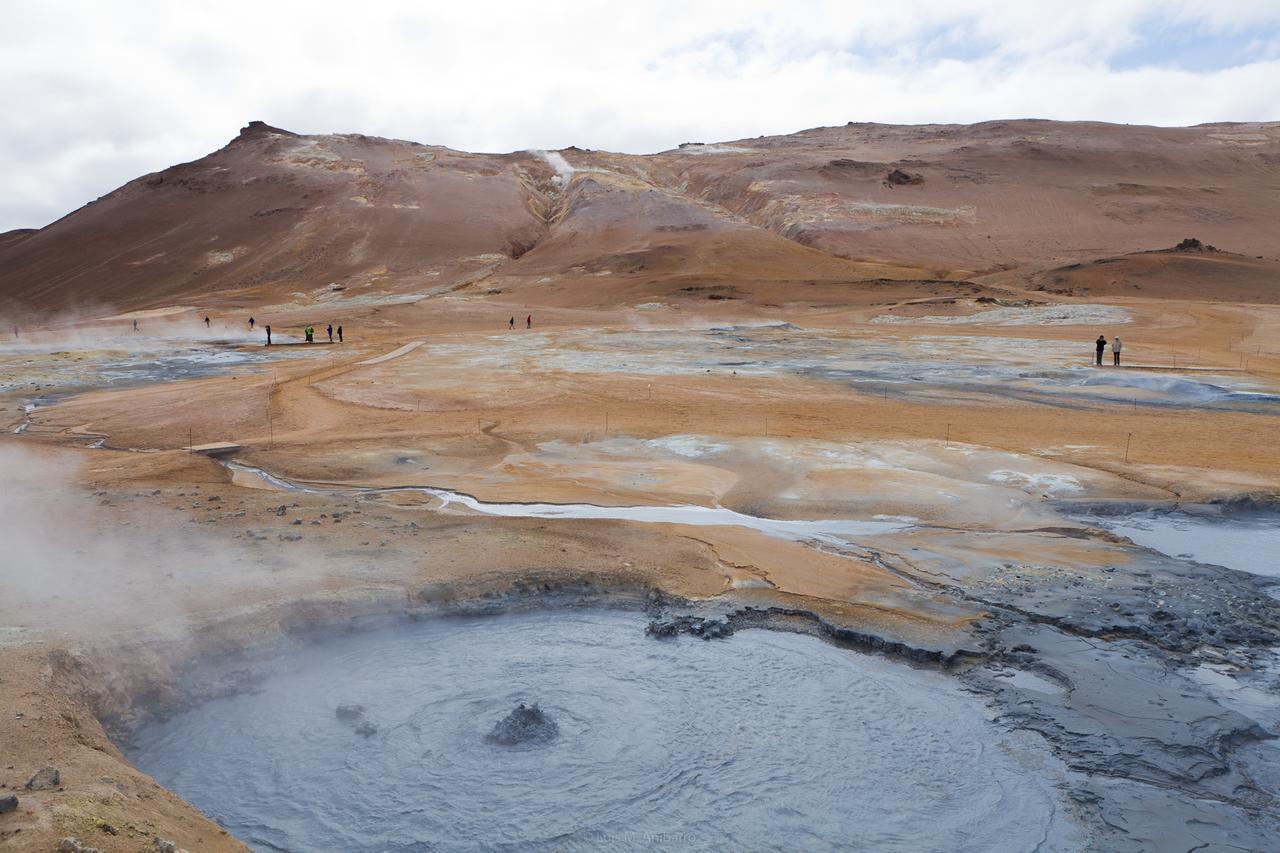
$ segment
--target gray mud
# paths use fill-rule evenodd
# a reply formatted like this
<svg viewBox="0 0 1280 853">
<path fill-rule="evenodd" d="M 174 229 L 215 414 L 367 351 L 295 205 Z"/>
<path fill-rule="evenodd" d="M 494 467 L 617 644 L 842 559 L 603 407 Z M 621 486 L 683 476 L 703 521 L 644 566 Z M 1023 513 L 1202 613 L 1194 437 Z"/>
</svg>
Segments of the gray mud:
<svg viewBox="0 0 1280 853">
<path fill-rule="evenodd" d="M 145 339 L 132 344 L 110 341 L 111 349 L 94 349 L 91 344 L 72 345 L 69 349 L 54 352 L 17 350 L 13 347 L 0 347 L 0 368 L 7 368 L 14 379 L 0 379 L 0 393 L 28 391 L 65 396 L 95 388 L 120 388 L 220 376 L 266 365 L 276 360 L 307 357 L 317 353 L 304 347 L 269 347 L 233 342 L 214 341 L 185 343 L 167 339 Z"/>
<path fill-rule="evenodd" d="M 874 560 L 923 591 L 984 611 L 963 648 L 928 648 L 839 624 L 762 592 L 742 600 L 731 593 L 706 602 L 672 601 L 650 594 L 646 642 L 687 652 L 690 646 L 736 650 L 710 667 L 742 680 L 725 682 L 703 673 L 687 686 L 698 714 L 717 722 L 724 703 L 751 710 L 738 724 L 752 726 L 753 714 L 776 701 L 755 670 L 736 669 L 739 635 L 758 627 L 819 636 L 836 646 L 881 651 L 889 657 L 942 665 L 958 677 L 944 680 L 979 693 L 1023 750 L 1024 778 L 1063 794 L 1054 814 L 1083 816 L 1085 830 L 1075 829 L 1039 849 L 1118 851 L 1217 849 L 1273 850 L 1280 833 L 1280 669 L 1280 602 L 1268 595 L 1275 579 L 1136 546 L 1122 564 L 1055 573 L 1010 562 L 980 579 L 950 583 L 942 573 L 925 577 L 864 545 L 859 558 Z M 472 735 L 483 741 L 519 701 L 535 697 L 561 727 L 556 744 L 572 742 L 575 705 L 517 677 L 531 664 L 525 658 L 508 671 L 516 688 L 491 700 Z M 858 841 L 876 849 L 985 849 L 965 842 L 942 847 L 913 836 L 872 835 L 827 835 L 816 815 L 803 812 L 814 835 L 781 836 L 785 846 L 830 848 Z M 733 828 L 702 826 L 681 844 L 648 843 L 649 848 L 690 847 L 705 829 L 714 850 L 768 837 L 758 816 L 746 816 Z M 806 732 L 821 731 L 830 716 L 848 733 L 880 725 L 893 706 L 836 708 L 816 703 L 822 721 L 806 718 Z M 470 613 L 505 609 L 512 602 L 500 597 L 466 603 L 443 588 L 414 597 L 423 606 L 441 602 Z M 1206 524 L 1238 525 L 1244 511 L 1259 512 L 1253 500 L 1181 512 Z M 795 762 L 825 779 L 859 765 L 860 757 L 834 752 L 841 770 L 795 747 Z M 937 737 L 936 719 L 917 714 L 911 732 L 881 731 L 897 748 L 915 749 L 914 739 Z M 183 788 L 184 769 L 171 756 L 169 768 L 177 790 L 203 806 L 214 794 Z M 1130 505 L 1098 518 L 1099 527 L 1074 531 L 1085 536 L 1106 536 L 1103 521 L 1152 510 Z M 811 683 L 828 684 L 840 668 L 807 645 L 803 658 L 826 662 Z M 366 720 L 373 732 L 344 731 L 371 742 L 387 735 L 386 720 Z M 569 831 L 574 843 L 589 849 L 592 831 L 579 828 Z M 728 798 L 737 803 L 768 782 L 747 777 L 754 786 Z M 545 584 L 512 589 L 540 601 Z M 557 642 L 549 639 L 519 651 L 536 655 Z M 716 695 L 697 698 L 702 682 L 715 684 Z M 659 680 L 680 685 L 679 666 Z M 1037 849 L 1020 835 L 1009 849 Z M 278 479 L 279 488 L 307 488 Z M 341 699 L 368 705 L 362 695 Z M 751 688 L 756 699 L 735 692 Z"/>
<path fill-rule="evenodd" d="M 1079 848 L 1087 838 L 1063 789 L 1069 775 L 1040 741 L 992 724 L 984 704 L 947 676 L 788 634 L 746 630 L 723 642 L 646 638 L 640 615 L 596 610 L 432 619 L 312 640 L 256 672 L 254 689 L 199 704 L 137 731 L 127 752 L 135 763 L 213 817 L 256 850 L 567 850 L 734 849 L 1014 851 Z M 508 747 L 486 737 L 510 719 L 512 706 L 533 695 L 559 729 L 555 738 Z M 356 718 L 376 729 L 370 737 L 352 729 Z"/>
<path fill-rule="evenodd" d="M 1139 507 L 1117 508 L 1078 515 L 1080 519 L 1092 522 L 1141 546 L 1178 559 L 1224 567 L 1280 580 L 1280 510 L 1269 502 L 1253 498 L 1229 503 L 1181 506 L 1176 509 Z"/>
<path fill-rule="evenodd" d="M 786 325 L 711 329 L 710 333 L 738 354 L 730 361 L 716 366 L 746 372 L 774 372 L 789 368 L 806 375 L 847 383 L 864 391 L 902 398 L 926 398 L 942 402 L 981 402 L 995 397 L 1054 406 L 1073 408 L 1121 403 L 1142 406 L 1214 409 L 1280 414 L 1280 395 L 1233 377 L 1195 374 L 1173 374 L 1138 369 L 1096 370 L 1077 354 L 1077 348 L 1057 342 L 1026 340 L 987 340 L 957 336 L 917 336 L 911 340 L 843 340 L 838 347 L 813 332 Z M 1016 351 L 1039 360 L 1040 364 L 1004 361 Z"/>
<path fill-rule="evenodd" d="M 1280 659 L 1274 648 L 1233 645 L 1208 634 L 1199 645 L 1167 648 L 1162 635 L 1116 634 L 1055 614 L 1047 601 L 1039 613 L 992 605 L 975 631 L 971 649 L 949 651 L 907 645 L 832 622 L 805 609 L 736 600 L 731 594 L 703 602 L 670 599 L 657 591 L 612 586 L 608 578 L 587 575 L 579 582 L 532 576 L 512 582 L 506 594 L 450 584 L 430 585 L 406 597 L 390 591 L 353 609 L 305 602 L 272 619 L 295 627 L 284 647 L 260 647 L 250 653 L 229 641 L 242 636 L 262 637 L 262 628 L 214 628 L 208 641 L 190 647 L 182 685 L 159 682 L 143 668 L 135 686 L 118 683 L 91 703 L 119 742 L 153 749 L 151 736 L 192 713 L 227 732 L 240 717 L 219 702 L 255 702 L 276 676 L 301 673 L 300 660 L 347 665 L 348 657 L 328 644 L 386 632 L 387 620 L 376 613 L 418 612 L 445 634 L 410 645 L 422 652 L 453 648 L 453 627 L 476 624 L 463 649 L 502 673 L 491 691 L 471 665 L 456 677 L 407 679 L 417 696 L 433 696 L 444 686 L 483 690 L 484 702 L 468 704 L 471 728 L 454 740 L 482 744 L 516 703 L 536 698 L 562 732 L 552 745 L 535 745 L 534 753 L 573 744 L 575 720 L 585 713 L 574 678 L 593 667 L 574 656 L 552 678 L 528 681 L 556 656 L 559 641 L 530 635 L 523 638 L 497 631 L 491 638 L 483 634 L 504 619 L 596 620 L 603 604 L 646 610 L 649 630 L 642 619 L 624 614 L 626 642 L 648 643 L 623 652 L 592 629 L 576 635 L 574 645 L 605 655 L 593 677 L 618 677 L 632 652 L 659 654 L 639 668 L 651 679 L 636 687 L 649 703 L 652 691 L 674 689 L 683 696 L 679 705 L 720 730 L 720 715 L 735 712 L 740 737 L 765 749 L 772 741 L 773 686 L 759 684 L 774 667 L 736 645 L 755 628 L 811 635 L 830 641 L 828 646 L 802 645 L 801 681 L 790 683 L 801 702 L 793 711 L 807 735 L 842 727 L 838 741 L 825 741 L 839 767 L 791 746 L 788 766 L 825 778 L 864 767 L 865 756 L 839 752 L 848 738 L 859 751 L 864 730 L 877 731 L 887 744 L 906 749 L 904 769 L 872 758 L 870 767 L 913 780 L 913 750 L 954 734 L 930 714 L 881 701 L 866 703 L 844 678 L 866 679 L 860 666 L 877 660 L 897 671 L 892 659 L 933 662 L 951 671 L 934 672 L 926 684 L 963 685 L 984 697 L 1004 734 L 1003 747 L 966 759 L 975 768 L 1009 753 L 1019 762 L 1022 783 L 1055 793 L 1059 834 L 1038 849 L 1099 851 L 1207 849 L 1267 850 L 1280 827 L 1280 766 L 1274 737 L 1280 731 Z M 166 770 L 126 749 L 143 766 L 262 850 L 298 849 L 280 840 L 312 820 L 309 808 L 322 810 L 321 827 L 356 826 L 360 833 L 397 819 L 399 805 L 417 789 L 411 779 L 400 786 L 360 788 L 356 803 L 390 808 L 381 821 L 338 819 L 346 805 L 330 803 L 346 788 L 328 786 L 300 805 L 290 761 L 282 756 L 274 761 L 271 781 L 248 788 L 288 818 L 234 824 L 243 792 L 233 791 L 228 801 L 215 782 L 236 788 L 240 772 L 216 768 L 220 747 L 203 747 L 188 757 L 191 744 L 203 744 L 217 732 L 170 732 Z M 783 838 L 794 849 L 1037 849 L 1037 844 L 1018 834 L 1009 845 L 987 848 L 963 833 L 935 844 L 905 828 L 900 836 L 881 836 L 864 808 L 898 809 L 903 804 L 874 799 L 858 806 L 859 824 L 838 844 L 810 826 L 801 836 L 773 835 L 757 816 L 728 828 L 701 825 L 681 837 L 665 836 L 641 820 L 634 836 L 619 828 L 577 829 L 560 849 L 595 849 L 607 841 L 617 849 L 723 849 L 759 846 L 760 839 Z M 400 754 L 440 759 L 455 753 L 405 747 L 396 738 L 412 702 L 401 698 L 382 708 L 369 698 L 385 682 L 352 658 L 352 689 L 334 695 L 332 685 L 349 683 L 346 675 L 326 672 L 322 686 L 286 692 L 315 695 L 316 726 L 339 729 L 358 749 L 390 752 L 363 756 L 355 765 L 343 759 L 343 774 L 373 771 L 377 779 Z M 916 815 L 916 798 L 935 798 L 945 814 L 957 797 L 969 797 L 966 787 L 924 785 L 902 801 L 919 827 L 933 820 L 923 812 Z M 459 849 L 538 848 L 529 836 L 478 835 Z M 109 659 L 83 658 L 72 669 L 93 677 L 121 663 L 135 669 L 141 658 L 126 648 L 113 664 Z M 681 664 L 691 648 L 725 649 L 728 658 L 711 655 L 720 678 Z M 373 836 L 375 846 L 303 844 L 307 849 L 417 849 Z M 121 695 L 168 696 L 162 705 L 121 707 Z M 845 704 L 829 705 L 813 698 L 814 688 L 834 685 Z M 910 731 L 884 730 L 894 714 L 912 714 Z M 962 693 L 945 698 L 946 715 L 970 706 Z M 1071 601 L 1106 595 L 1106 590 L 1066 589 Z M 254 742 L 232 742 L 232 754 L 256 755 Z M 1258 583 L 1263 579 L 1216 568 L 1224 577 Z M 884 652 L 883 658 L 840 651 L 839 646 Z M 500 788 L 506 791 L 512 767 L 504 764 Z M 412 816 L 421 811 L 421 799 L 402 807 Z M 1195 605 L 1193 596 L 1173 601 L 1175 609 Z M 440 768 L 432 784 L 444 786 L 448 773 Z M 331 744 L 325 758 L 347 754 Z M 1246 597 L 1249 587 L 1236 587 L 1236 597 Z"/>
</svg>

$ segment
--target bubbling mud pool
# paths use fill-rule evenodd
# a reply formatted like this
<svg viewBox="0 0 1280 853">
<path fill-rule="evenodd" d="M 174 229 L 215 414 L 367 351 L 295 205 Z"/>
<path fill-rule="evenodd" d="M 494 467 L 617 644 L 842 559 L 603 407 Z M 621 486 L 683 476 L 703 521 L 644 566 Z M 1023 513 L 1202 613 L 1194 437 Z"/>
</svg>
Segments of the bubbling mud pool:
<svg viewBox="0 0 1280 853">
<path fill-rule="evenodd" d="M 427 619 L 319 639 L 281 654 L 250 691 L 210 701 L 138 730 L 126 752 L 133 761 L 258 851 L 559 850 L 736 849 L 1018 851 L 1080 847 L 1060 789 L 1063 773 L 1044 747 L 990 723 L 986 707 L 946 675 L 835 647 L 807 636 L 748 629 L 722 641 L 649 638 L 640 615 L 612 610 L 577 610 Z M 506 747 L 486 737 L 520 702 L 536 702 L 559 729 L 551 741 Z"/>
</svg>

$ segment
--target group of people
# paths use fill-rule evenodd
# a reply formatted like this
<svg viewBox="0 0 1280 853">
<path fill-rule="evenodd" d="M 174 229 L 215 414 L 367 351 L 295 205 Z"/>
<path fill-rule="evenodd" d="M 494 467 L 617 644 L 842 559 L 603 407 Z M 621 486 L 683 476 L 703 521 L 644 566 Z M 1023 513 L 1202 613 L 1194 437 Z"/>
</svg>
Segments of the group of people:
<svg viewBox="0 0 1280 853">
<path fill-rule="evenodd" d="M 326 326 L 326 332 L 330 343 L 334 342 L 335 333 L 339 344 L 343 342 L 344 329 L 340 324 L 336 327 L 331 323 Z M 306 343 L 314 343 L 315 327 L 308 324 L 304 329 L 304 335 Z M 263 326 L 266 336 L 266 345 L 272 345 L 272 326 L 268 324 Z M 253 331 L 257 325 L 256 318 L 252 316 L 247 319 L 248 330 Z M 211 318 L 206 315 L 203 319 L 206 328 L 211 328 Z M 136 320 L 134 324 L 135 332 L 137 329 Z"/>
<path fill-rule="evenodd" d="M 532 329 L 532 316 L 530 313 L 526 318 L 526 329 Z M 514 329 L 516 322 L 514 315 L 509 320 L 509 329 Z"/>
<path fill-rule="evenodd" d="M 305 339 L 307 343 L 314 343 L 315 330 L 313 326 L 308 325 L 304 330 Z M 335 328 L 331 323 L 327 325 L 326 331 L 329 343 L 334 343 Z M 336 327 L 336 333 L 339 343 L 343 342 L 343 327 L 340 325 Z M 270 326 L 267 327 L 268 337 L 268 343 L 270 343 Z"/>
<path fill-rule="evenodd" d="M 1095 343 L 1096 353 L 1096 365 L 1101 366 L 1103 363 L 1103 359 L 1108 343 L 1105 337 L 1100 334 Z M 1119 366 L 1121 362 L 1122 343 L 1120 337 L 1116 335 L 1111 342 L 1111 348 L 1113 355 L 1113 366 Z"/>
</svg>

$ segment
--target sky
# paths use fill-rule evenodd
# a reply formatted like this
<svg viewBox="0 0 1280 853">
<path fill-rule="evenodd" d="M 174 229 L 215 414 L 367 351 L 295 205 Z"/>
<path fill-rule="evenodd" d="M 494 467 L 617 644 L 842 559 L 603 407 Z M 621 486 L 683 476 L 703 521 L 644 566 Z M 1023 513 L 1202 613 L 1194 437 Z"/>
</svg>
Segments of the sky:
<svg viewBox="0 0 1280 853">
<path fill-rule="evenodd" d="M 1167 125 L 1222 121 L 1280 121 L 1280 0 L 1019 0 L 834 0 L 758 0 L 607 3 L 493 2 L 222 0 L 215 3 L 0 0 L 0 229 L 42 226 L 136 177 L 202 156 L 226 144 L 252 118 L 301 133 L 358 132 L 482 152 L 582 147 L 648 154 L 690 141 L 713 142 L 861 121 L 893 123 L 950 123 L 1026 117 Z"/>
</svg>

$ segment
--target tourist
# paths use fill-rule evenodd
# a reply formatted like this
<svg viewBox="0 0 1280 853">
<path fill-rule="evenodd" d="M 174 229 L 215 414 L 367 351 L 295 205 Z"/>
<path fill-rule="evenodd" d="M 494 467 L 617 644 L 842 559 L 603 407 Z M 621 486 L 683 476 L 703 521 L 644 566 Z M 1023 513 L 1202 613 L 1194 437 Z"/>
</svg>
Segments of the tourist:
<svg viewBox="0 0 1280 853">
<path fill-rule="evenodd" d="M 1121 362 L 1121 356 L 1122 344 L 1121 340 L 1118 336 L 1112 339 L 1113 365 L 1116 366 L 1120 366 Z"/>
<path fill-rule="evenodd" d="M 327 327 L 327 334 L 329 343 L 333 343 L 334 332 L 334 328 L 331 322 Z"/>
<path fill-rule="evenodd" d="M 210 326 L 211 322 L 209 316 L 206 315 L 204 319 L 204 323 L 205 323 L 207 329 L 211 327 Z"/>
<path fill-rule="evenodd" d="M 343 328 L 340 324 L 336 330 L 338 338 L 339 343 L 343 343 Z"/>
<path fill-rule="evenodd" d="M 272 343 L 271 337 L 272 333 L 271 327 L 269 324 L 265 326 L 265 330 L 267 339 L 267 344 L 269 347 Z"/>
<path fill-rule="evenodd" d="M 313 343 L 314 327 L 308 326 L 304 329 L 305 342 L 309 343 Z"/>
<path fill-rule="evenodd" d="M 248 320 L 248 326 L 251 331 L 255 328 L 255 319 L 251 316 Z"/>
<path fill-rule="evenodd" d="M 1107 342 L 1103 335 L 1099 335 L 1095 343 L 1096 349 L 1096 365 L 1100 366 L 1102 365 L 1103 357 Z"/>
<path fill-rule="evenodd" d="M 139 331 L 139 328 L 138 321 L 135 319 L 132 324 L 133 330 L 135 333 Z"/>
<path fill-rule="evenodd" d="M 531 314 L 526 317 L 526 328 L 531 330 L 532 324 L 532 316 Z"/>
<path fill-rule="evenodd" d="M 509 329 L 514 329 L 514 316 L 512 316 L 509 321 Z"/>
</svg>

